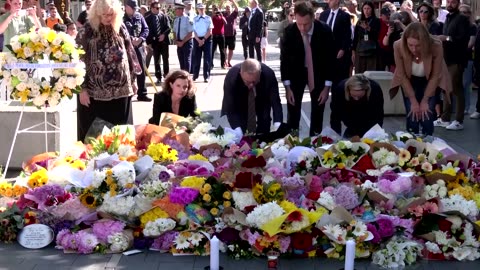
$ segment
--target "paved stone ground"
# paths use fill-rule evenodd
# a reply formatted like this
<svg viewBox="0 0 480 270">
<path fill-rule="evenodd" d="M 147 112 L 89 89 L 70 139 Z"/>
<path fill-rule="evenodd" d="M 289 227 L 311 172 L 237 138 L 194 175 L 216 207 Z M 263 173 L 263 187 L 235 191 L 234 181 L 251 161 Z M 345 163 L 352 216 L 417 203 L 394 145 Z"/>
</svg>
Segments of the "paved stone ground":
<svg viewBox="0 0 480 270">
<path fill-rule="evenodd" d="M 34 270 L 73 269 L 106 270 L 123 269 L 148 270 L 152 269 L 167 270 L 171 269 L 180 270 L 188 269 L 199 270 L 207 266 L 209 261 L 209 257 L 181 256 L 181 257 L 149 251 L 139 254 L 128 256 L 116 255 L 88 255 L 64 254 L 52 246 L 39 250 L 27 250 L 16 244 L 0 244 L 0 270 L 6 269 L 11 270 L 36 269 Z M 229 126 L 226 117 L 220 118 L 221 103 L 223 95 L 223 81 L 227 70 L 221 70 L 217 52 L 215 67 L 212 71 L 212 78 L 209 83 L 197 83 L 197 97 L 198 107 L 203 111 L 207 111 L 215 116 L 215 124 Z M 435 135 L 444 139 L 459 151 L 473 155 L 480 153 L 480 145 L 478 137 L 480 130 L 480 121 L 465 119 L 465 131 L 447 131 L 443 129 L 435 129 Z M 319 259 L 280 259 L 279 269 L 337 270 L 343 267 L 343 263 L 335 260 Z M 480 266 L 479 262 L 448 262 L 422 261 L 414 266 L 406 269 L 451 270 L 463 270 L 476 269 Z M 221 255 L 221 265 L 227 270 L 255 270 L 266 269 L 266 258 L 236 261 Z M 133 108 L 135 124 L 147 123 L 151 116 L 152 102 L 134 102 Z M 276 73 L 279 78 L 279 50 L 275 43 L 276 33 L 270 33 L 269 39 L 270 47 L 268 48 L 267 63 Z M 308 92 L 304 98 L 303 108 L 304 112 L 300 129 L 300 134 L 303 138 L 308 135 L 310 108 Z M 394 132 L 405 127 L 404 117 L 385 117 L 384 126 L 388 132 Z M 380 269 L 367 261 L 357 261 L 354 269 L 361 270 L 369 269 L 373 270 Z M 241 42 L 237 42 L 237 46 L 232 64 L 241 62 L 243 58 Z M 178 62 L 175 47 L 171 46 L 170 51 L 170 59 L 173 69 L 178 68 Z M 280 83 L 280 92 L 282 103 L 284 107 L 284 119 L 286 119 L 286 105 L 285 92 Z M 328 125 L 330 110 L 326 107 L 324 126 Z M 472 105 L 476 100 L 477 96 L 475 92 L 472 96 Z M 150 97 L 154 92 L 153 87 L 149 87 Z M 76 133 L 73 129 L 70 136 L 74 139 Z M 149 70 L 153 74 L 153 64 Z"/>
</svg>

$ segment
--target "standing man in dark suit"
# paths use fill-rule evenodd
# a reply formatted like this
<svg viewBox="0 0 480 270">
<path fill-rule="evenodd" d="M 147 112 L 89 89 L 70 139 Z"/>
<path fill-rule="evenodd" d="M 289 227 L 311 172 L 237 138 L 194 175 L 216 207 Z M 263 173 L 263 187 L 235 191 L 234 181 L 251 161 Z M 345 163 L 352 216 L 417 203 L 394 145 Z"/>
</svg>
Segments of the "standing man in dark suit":
<svg viewBox="0 0 480 270">
<path fill-rule="evenodd" d="M 264 64 L 254 59 L 247 59 L 242 63 L 236 65 L 229 69 L 225 78 L 224 87 L 224 94 L 221 113 L 221 116 L 226 115 L 230 125 L 233 128 L 241 127 L 242 131 L 257 134 L 265 134 L 270 132 L 271 120 L 271 111 L 273 108 L 273 114 L 274 128 L 277 129 L 283 121 L 282 107 L 279 96 L 278 83 L 273 70 Z"/>
<path fill-rule="evenodd" d="M 163 77 L 166 77 L 169 72 L 169 35 L 171 31 L 169 19 L 166 17 L 169 16 L 160 11 L 160 6 L 159 2 L 152 2 L 150 6 L 151 8 L 151 13 L 145 18 L 150 30 L 147 40 L 147 45 L 151 46 L 153 53 L 155 72 L 155 76 L 157 79 L 157 84 L 160 84 L 162 81 L 162 70 L 160 66 L 160 56 L 162 57 L 163 65 Z M 147 68 L 150 64 L 150 59 L 147 59 Z"/>
<path fill-rule="evenodd" d="M 320 13 L 320 20 L 328 25 L 332 30 L 334 37 L 334 45 L 336 54 L 335 69 L 336 71 L 333 80 L 333 85 L 337 84 L 341 81 L 349 77 L 351 62 L 351 55 L 352 33 L 350 16 L 343 10 L 339 8 L 339 4 L 340 0 L 330 0 L 328 4 L 330 8 Z"/>
<path fill-rule="evenodd" d="M 261 40 L 263 32 L 263 28 L 264 16 L 263 12 L 258 6 L 258 0 L 250 0 L 250 6 L 251 14 L 249 18 L 248 26 L 249 32 L 248 31 L 249 51 L 249 58 L 255 58 L 255 51 L 256 53 L 256 58 L 260 63 L 262 58 L 261 55 Z"/>
<path fill-rule="evenodd" d="M 247 59 L 249 55 L 248 52 L 248 24 L 249 18 L 251 13 L 249 8 L 247 6 L 244 11 L 244 13 L 242 17 L 240 18 L 239 27 L 242 31 L 242 43 L 244 59 L 245 60 Z"/>
<path fill-rule="evenodd" d="M 281 54 L 280 58 L 281 70 L 281 78 L 286 89 L 286 95 L 288 103 L 288 123 L 292 130 L 298 130 L 300 121 L 303 94 L 306 86 L 308 86 L 311 98 L 311 111 L 310 136 L 320 133 L 322 129 L 324 108 L 329 96 L 329 92 L 334 78 L 335 70 L 330 64 L 335 62 L 337 52 L 335 51 L 333 34 L 330 28 L 325 23 L 314 20 L 314 9 L 311 3 L 302 1 L 295 4 L 294 12 L 296 17 L 296 22 L 288 26 L 285 30 L 285 35 L 284 42 L 281 47 Z"/>
</svg>

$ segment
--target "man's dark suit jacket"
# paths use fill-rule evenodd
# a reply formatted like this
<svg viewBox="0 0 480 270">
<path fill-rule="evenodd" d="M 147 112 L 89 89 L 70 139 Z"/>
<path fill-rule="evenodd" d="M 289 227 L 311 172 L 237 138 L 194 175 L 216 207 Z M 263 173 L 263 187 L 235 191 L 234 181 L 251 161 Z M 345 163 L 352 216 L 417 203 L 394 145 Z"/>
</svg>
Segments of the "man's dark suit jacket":
<svg viewBox="0 0 480 270">
<path fill-rule="evenodd" d="M 344 50 L 346 55 L 350 55 L 352 42 L 352 33 L 350 17 L 344 10 L 338 9 L 333 26 L 334 41 L 336 52 L 340 50 Z M 328 20 L 330 16 L 331 10 L 330 9 L 323 11 L 320 15 L 320 21 L 325 22 L 328 26 Z"/>
<path fill-rule="evenodd" d="M 145 17 L 145 19 L 150 30 L 146 41 L 148 45 L 149 44 L 150 44 L 158 42 L 158 36 L 162 34 L 166 35 L 163 41 L 164 42 L 166 42 L 169 46 L 169 37 L 168 37 L 171 31 L 170 27 L 170 23 L 166 15 L 160 12 L 159 14 L 155 14 L 151 13 L 151 14 Z M 161 24 L 161 33 L 156 33 L 156 18 L 158 15 L 160 26 Z"/>
<path fill-rule="evenodd" d="M 252 18 L 249 21 L 249 30 L 248 34 L 249 40 L 255 40 L 255 38 L 260 38 L 262 37 L 263 29 L 264 15 L 262 10 L 258 6 L 252 14 L 251 13 Z"/>
<path fill-rule="evenodd" d="M 314 20 L 313 25 L 314 29 L 310 42 L 311 46 L 314 70 L 315 90 L 322 91 L 326 81 L 333 81 L 335 70 L 332 66 L 336 58 L 333 35 L 330 29 L 325 23 Z M 305 85 L 305 74 L 306 70 L 305 57 L 305 51 L 302 36 L 298 28 L 296 23 L 288 25 L 285 31 L 285 37 L 283 45 L 281 47 L 281 81 L 289 80 L 292 86 L 292 90 L 295 91 L 295 85 Z"/>
<path fill-rule="evenodd" d="M 149 123 L 152 124 L 159 125 L 161 114 L 165 112 L 169 113 L 173 113 L 171 96 L 167 93 L 162 91 L 154 95 L 153 114 L 151 118 L 149 119 Z M 195 112 L 196 106 L 195 96 L 192 97 L 184 96 L 180 102 L 179 110 L 178 115 L 185 117 L 192 116 L 192 117 L 196 116 Z"/>
<path fill-rule="evenodd" d="M 273 108 L 273 116 L 274 122 L 283 122 L 283 116 L 282 107 L 279 95 L 278 82 L 272 69 L 262 63 L 261 70 L 260 80 L 255 88 L 256 92 L 255 105 L 257 117 L 257 134 L 269 133 L 271 124 L 271 111 Z M 224 87 L 224 94 L 221 113 L 221 116 L 226 115 L 232 128 L 241 127 L 244 132 L 247 128 L 248 110 L 248 92 L 249 90 L 242 79 L 240 73 L 240 63 L 230 68 L 225 78 Z"/>
</svg>

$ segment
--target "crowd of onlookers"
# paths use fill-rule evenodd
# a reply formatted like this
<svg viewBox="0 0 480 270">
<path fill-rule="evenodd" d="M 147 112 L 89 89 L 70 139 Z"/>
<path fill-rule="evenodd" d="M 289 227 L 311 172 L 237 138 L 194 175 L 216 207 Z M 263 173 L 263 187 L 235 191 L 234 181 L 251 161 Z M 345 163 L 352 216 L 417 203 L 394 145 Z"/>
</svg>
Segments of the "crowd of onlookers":
<svg viewBox="0 0 480 270">
<path fill-rule="evenodd" d="M 460 0 L 447 0 L 446 9 L 442 8 L 440 0 L 435 0 L 414 6 L 411 0 L 404 0 L 400 7 L 385 1 L 380 7 L 372 1 L 363 1 L 359 7 L 356 0 L 329 0 L 327 9 L 317 9 L 309 0 L 283 4 L 283 11 L 278 17 L 281 23 L 278 33 L 278 40 L 281 51 L 281 78 L 286 90 L 288 105 L 288 123 L 291 129 L 298 129 L 303 91 L 308 87 L 312 100 L 311 135 L 319 133 L 322 127 L 324 106 L 332 91 L 332 115 L 337 118 L 331 126 L 339 126 L 338 121 L 355 125 L 361 122 L 358 114 L 345 115 L 345 106 L 351 109 L 371 104 L 378 89 L 374 82 L 351 74 L 361 74 L 367 71 L 390 71 L 394 73 L 392 84 L 392 97 L 401 89 L 407 112 L 407 128 L 417 134 L 421 125 L 425 135 L 433 133 L 433 126 L 444 127 L 449 130 L 462 130 L 464 114 L 471 113 L 469 118 L 480 118 L 480 107 L 478 99 L 475 110 L 471 110 L 470 95 L 473 82 L 480 81 L 480 63 L 480 55 L 475 55 L 474 51 L 480 51 L 480 39 L 469 5 L 462 4 Z M 79 121 L 83 136 L 96 116 L 115 124 L 131 120 L 131 98 L 136 93 L 138 101 L 152 101 L 147 95 L 146 82 L 147 78 L 155 84 L 163 83 L 163 89 L 169 89 L 167 99 L 155 95 L 153 124 L 162 112 L 189 113 L 194 110 L 194 97 L 189 94 L 194 82 L 203 74 L 204 83 L 210 81 L 210 73 L 215 64 L 222 69 L 232 68 L 230 76 L 243 88 L 252 90 L 263 80 L 277 80 L 274 76 L 264 77 L 263 73 L 274 74 L 261 63 L 266 61 L 268 29 L 268 18 L 257 0 L 251 0 L 241 15 L 236 1 L 223 1 L 219 6 L 213 5 L 209 7 L 200 2 L 194 7 L 193 2 L 176 0 L 174 5 L 166 6 L 154 0 L 149 0 L 147 5 L 139 5 L 138 0 L 85 0 L 85 9 L 74 22 L 66 12 L 60 16 L 54 4 L 47 4 L 44 11 L 35 0 L 9 0 L 0 18 L 0 31 L 4 36 L 5 46 L 15 34 L 24 33 L 33 27 L 47 26 L 57 31 L 62 31 L 74 36 L 86 52 L 83 60 L 87 63 L 87 75 L 79 100 Z M 242 29 L 243 55 L 245 59 L 252 58 L 257 62 L 248 61 L 241 67 L 233 68 L 231 62 L 236 43 L 236 29 Z M 170 72 L 169 45 L 175 45 L 181 71 Z M 383 110 L 374 110 L 368 105 L 365 111 L 383 116 Z M 153 57 L 155 73 L 150 76 L 147 71 Z M 349 128 L 360 133 L 366 127 Z M 378 100 L 376 107 L 383 107 L 383 98 Z M 451 114 L 455 110 L 455 121 L 450 121 Z M 218 47 L 219 62 L 214 61 Z M 252 98 L 246 95 L 242 99 Z"/>
<path fill-rule="evenodd" d="M 438 127 L 445 127 L 449 130 L 459 130 L 463 129 L 464 114 L 468 114 L 473 119 L 480 119 L 480 103 L 474 104 L 470 100 L 473 83 L 480 83 L 480 54 L 475 55 L 475 48 L 480 52 L 480 37 L 477 24 L 474 20 L 470 5 L 463 4 L 461 0 L 446 0 L 446 8 L 441 6 L 442 0 L 429 0 L 414 6 L 411 0 L 402 1 L 401 5 L 390 2 L 383 2 L 380 6 L 372 1 L 363 1 L 361 6 L 354 0 L 345 0 L 342 6 L 338 0 L 329 0 L 329 7 L 325 10 L 319 8 L 315 13 L 315 18 L 327 24 L 332 30 L 339 55 L 337 61 L 337 70 L 341 79 L 348 78 L 354 73 L 358 74 L 367 71 L 396 71 L 396 66 L 394 44 L 401 39 L 406 28 L 411 24 L 417 22 L 421 23 L 432 37 L 443 42 L 443 57 L 448 68 L 453 96 L 452 101 L 447 103 L 446 93 L 438 90 L 436 94 L 435 118 L 434 125 Z M 284 17 L 283 26 L 279 30 L 279 37 L 282 41 L 284 28 L 294 21 L 294 12 L 287 2 L 284 6 Z M 449 121 L 453 106 L 456 111 L 455 121 Z M 347 29 L 346 24 L 352 29 Z M 350 21 L 346 19 L 347 15 Z"/>
</svg>

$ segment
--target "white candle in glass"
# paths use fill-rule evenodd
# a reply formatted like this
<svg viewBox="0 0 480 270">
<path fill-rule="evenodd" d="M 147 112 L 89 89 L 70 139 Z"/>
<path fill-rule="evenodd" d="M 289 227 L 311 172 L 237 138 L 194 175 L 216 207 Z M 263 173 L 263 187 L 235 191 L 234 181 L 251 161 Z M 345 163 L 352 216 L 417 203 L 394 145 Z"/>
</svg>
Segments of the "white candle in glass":
<svg viewBox="0 0 480 270">
<path fill-rule="evenodd" d="M 219 239 L 215 236 L 213 236 L 210 241 L 210 270 L 219 270 Z"/>
<path fill-rule="evenodd" d="M 344 270 L 354 270 L 355 249 L 355 241 L 353 240 L 348 240 L 346 243 L 346 252 L 345 261 Z"/>
</svg>

